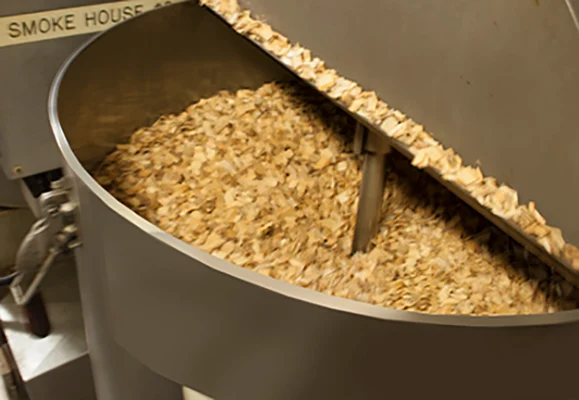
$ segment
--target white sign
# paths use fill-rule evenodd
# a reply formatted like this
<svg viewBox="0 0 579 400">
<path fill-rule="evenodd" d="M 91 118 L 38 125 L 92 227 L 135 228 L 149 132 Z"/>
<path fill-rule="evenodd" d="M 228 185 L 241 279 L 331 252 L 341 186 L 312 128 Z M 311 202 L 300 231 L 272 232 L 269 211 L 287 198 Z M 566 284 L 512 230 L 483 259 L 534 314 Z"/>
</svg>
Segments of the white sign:
<svg viewBox="0 0 579 400">
<path fill-rule="evenodd" d="M 128 0 L 101 4 L 48 11 L 4 17 L 0 17 L 0 47 L 2 47 L 59 38 L 93 33 L 105 30 L 116 24 L 153 9 L 175 3 L 179 3 L 188 0 L 174 0 L 170 1 L 160 0 Z"/>
</svg>

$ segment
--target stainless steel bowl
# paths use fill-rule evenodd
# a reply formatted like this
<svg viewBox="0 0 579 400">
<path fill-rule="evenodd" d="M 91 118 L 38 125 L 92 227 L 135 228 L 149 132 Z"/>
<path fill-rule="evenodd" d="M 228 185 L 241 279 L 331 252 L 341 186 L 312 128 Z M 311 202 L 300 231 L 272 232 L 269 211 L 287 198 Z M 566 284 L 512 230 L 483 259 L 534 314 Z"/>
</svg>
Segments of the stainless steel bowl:
<svg viewBox="0 0 579 400">
<path fill-rule="evenodd" d="M 179 383 L 221 400 L 437 398 L 458 399 L 568 399 L 576 397 L 574 361 L 579 354 L 579 311 L 533 316 L 501 317 L 435 316 L 387 309 L 322 294 L 268 278 L 220 260 L 172 237 L 129 210 L 98 185 L 87 170 L 97 165 L 116 143 L 123 142 L 134 129 L 152 123 L 160 114 L 178 111 L 194 101 L 223 89 L 256 88 L 267 81 L 295 79 L 292 75 L 206 9 L 189 2 L 148 13 L 124 23 L 91 40 L 67 61 L 55 79 L 50 98 L 50 119 L 80 211 L 78 216 L 83 243 L 76 253 L 90 350 L 98 393 L 104 399 L 180 399 Z"/>
</svg>

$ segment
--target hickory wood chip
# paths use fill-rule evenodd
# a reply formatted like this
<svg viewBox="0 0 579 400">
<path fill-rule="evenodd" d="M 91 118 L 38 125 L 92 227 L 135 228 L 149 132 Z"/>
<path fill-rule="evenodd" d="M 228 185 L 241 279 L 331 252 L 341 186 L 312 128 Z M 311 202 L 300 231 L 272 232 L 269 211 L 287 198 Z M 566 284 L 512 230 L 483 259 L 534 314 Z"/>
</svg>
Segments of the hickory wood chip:
<svg viewBox="0 0 579 400">
<path fill-rule="evenodd" d="M 490 185 L 480 184 L 482 172 L 478 169 L 476 177 L 469 176 L 472 172 L 472 167 L 462 165 L 462 159 L 451 149 L 445 149 L 429 134 L 423 131 L 422 126 L 407 118 L 401 111 L 392 109 L 389 114 L 387 104 L 376 97 L 374 93 L 365 91 L 355 83 L 339 75 L 337 71 L 326 68 L 324 61 L 312 56 L 311 52 L 298 44 L 293 44 L 284 36 L 276 32 L 267 24 L 252 17 L 250 12 L 241 8 L 236 0 L 199 0 L 200 4 L 208 6 L 221 15 L 240 33 L 253 39 L 291 68 L 302 78 L 314 84 L 319 90 L 344 103 L 351 112 L 355 112 L 378 126 L 392 138 L 406 145 L 414 158 L 413 165 L 419 168 L 432 168 L 444 178 L 464 188 L 473 198 L 496 215 L 517 225 L 526 233 L 535 239 L 546 251 L 555 256 L 560 256 L 572 268 L 579 272 L 579 249 L 565 242 L 559 229 L 549 226 L 544 222 L 536 221 L 540 226 L 519 223 L 528 219 L 533 212 L 529 210 L 529 205 L 520 205 L 515 191 L 503 185 L 490 191 Z M 372 97 L 371 105 L 364 107 L 368 96 Z M 485 190 L 485 195 L 481 194 L 479 190 Z"/>
<path fill-rule="evenodd" d="M 350 119 L 315 93 L 298 86 L 267 84 L 256 91 L 223 92 L 192 105 L 180 114 L 163 116 L 156 123 L 135 132 L 128 143 L 119 145 L 105 160 L 94 177 L 117 198 L 140 215 L 181 240 L 232 263 L 264 275 L 332 295 L 392 308 L 438 314 L 464 314 L 481 315 L 545 313 L 574 308 L 576 303 L 564 299 L 571 294 L 571 287 L 557 278 L 544 266 L 425 174 L 412 166 L 398 154 L 390 155 L 382 222 L 369 253 L 350 255 L 361 177 L 359 157 L 353 154 L 351 139 L 354 130 Z M 480 173 L 476 171 L 456 176 L 472 185 L 480 184 Z M 365 107 L 373 108 L 373 95 L 364 101 Z"/>
</svg>

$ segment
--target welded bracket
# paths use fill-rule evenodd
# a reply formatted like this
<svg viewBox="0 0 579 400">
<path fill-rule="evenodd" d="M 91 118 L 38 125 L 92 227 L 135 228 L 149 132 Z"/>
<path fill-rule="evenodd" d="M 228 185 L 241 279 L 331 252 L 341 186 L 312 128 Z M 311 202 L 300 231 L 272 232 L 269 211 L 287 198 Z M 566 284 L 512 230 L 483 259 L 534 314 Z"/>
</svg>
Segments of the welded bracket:
<svg viewBox="0 0 579 400">
<path fill-rule="evenodd" d="M 373 237 L 377 232 L 380 219 L 383 200 L 385 175 L 385 163 L 387 155 L 391 152 L 391 148 L 386 138 L 376 133 L 368 131 L 366 127 L 359 123 L 357 123 L 354 139 L 354 152 L 357 154 L 364 154 L 363 171 L 359 197 L 357 214 L 352 249 L 352 254 L 360 251 L 365 252 Z"/>
<path fill-rule="evenodd" d="M 17 253 L 15 265 L 16 276 L 10 285 L 10 289 L 17 305 L 26 305 L 37 291 L 44 278 L 59 255 L 68 251 L 80 245 L 75 218 L 76 205 L 70 201 L 69 191 L 64 178 L 51 183 L 51 190 L 42 194 L 39 198 L 39 205 L 40 217 L 33 225 L 21 244 Z"/>
</svg>

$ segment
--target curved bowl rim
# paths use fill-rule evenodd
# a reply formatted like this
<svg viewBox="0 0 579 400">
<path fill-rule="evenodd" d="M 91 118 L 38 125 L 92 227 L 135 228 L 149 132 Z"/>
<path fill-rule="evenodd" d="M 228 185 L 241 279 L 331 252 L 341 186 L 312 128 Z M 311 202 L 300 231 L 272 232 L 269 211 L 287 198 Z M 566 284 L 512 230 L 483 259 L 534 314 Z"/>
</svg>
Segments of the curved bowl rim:
<svg viewBox="0 0 579 400">
<path fill-rule="evenodd" d="M 76 176 L 101 202 L 128 222 L 175 250 L 204 263 L 207 267 L 245 282 L 293 299 L 333 310 L 377 319 L 421 324 L 488 328 L 545 326 L 571 323 L 579 321 L 579 309 L 557 312 L 549 314 L 480 316 L 429 314 L 393 309 L 333 296 L 264 276 L 208 254 L 163 231 L 135 213 L 116 199 L 103 188 L 96 181 L 83 167 L 70 146 L 60 122 L 58 114 L 58 103 L 60 87 L 70 67 L 80 55 L 86 51 L 100 38 L 113 32 L 121 25 L 135 23 L 151 12 L 146 12 L 97 34 L 88 40 L 69 56 L 57 72 L 50 89 L 48 101 L 48 112 L 50 125 L 59 150 L 66 165 Z M 183 6 L 179 3 L 170 7 Z"/>
</svg>

